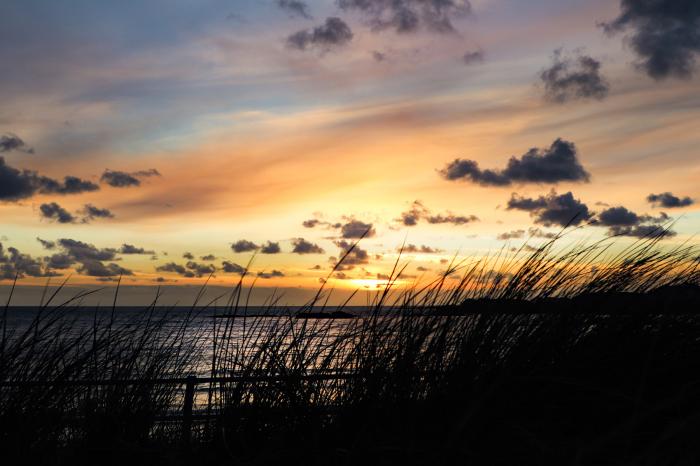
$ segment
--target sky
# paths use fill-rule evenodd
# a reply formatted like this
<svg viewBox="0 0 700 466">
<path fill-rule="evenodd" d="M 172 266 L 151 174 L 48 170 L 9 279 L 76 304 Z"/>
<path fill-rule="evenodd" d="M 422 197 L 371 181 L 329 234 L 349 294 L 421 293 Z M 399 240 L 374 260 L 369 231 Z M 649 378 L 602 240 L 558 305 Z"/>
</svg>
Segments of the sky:
<svg viewBox="0 0 700 466">
<path fill-rule="evenodd" d="M 692 240 L 700 229 L 700 131 L 700 64 L 700 4 L 693 0 L 234 0 L 68 1 L 7 0 L 0 15 L 0 297 L 6 296 L 15 276 L 19 276 L 21 303 L 35 302 L 46 282 L 81 287 L 113 287 L 120 276 L 126 302 L 139 303 L 157 286 L 164 286 L 176 302 L 185 302 L 207 279 L 214 288 L 235 284 L 247 266 L 247 283 L 258 286 L 257 303 L 276 291 L 288 304 L 300 304 L 325 281 L 343 291 L 381 287 L 404 245 L 405 282 L 438 275 L 454 257 L 477 258 L 500 250 L 539 245 L 567 227 L 567 241 L 612 238 L 623 245 L 659 233 L 668 248 Z M 341 268 L 331 273 L 335 261 L 364 235 Z"/>
</svg>

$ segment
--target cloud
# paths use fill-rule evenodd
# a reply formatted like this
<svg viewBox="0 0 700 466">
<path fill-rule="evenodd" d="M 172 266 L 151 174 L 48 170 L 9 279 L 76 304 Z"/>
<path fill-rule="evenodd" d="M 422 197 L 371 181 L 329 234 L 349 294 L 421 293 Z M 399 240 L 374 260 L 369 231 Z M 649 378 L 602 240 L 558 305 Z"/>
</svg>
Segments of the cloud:
<svg viewBox="0 0 700 466">
<path fill-rule="evenodd" d="M 306 50 L 310 48 L 316 48 L 325 51 L 348 44 L 353 38 L 353 34 L 349 26 L 341 19 L 337 17 L 328 17 L 324 24 L 311 29 L 301 30 L 291 35 L 287 39 L 287 45 L 292 48 L 300 50 Z"/>
<path fill-rule="evenodd" d="M 240 253 L 249 252 L 257 250 L 259 246 L 252 242 L 247 240 L 239 240 L 231 245 L 231 249 L 236 253 Z"/>
<path fill-rule="evenodd" d="M 160 266 L 156 267 L 156 271 L 163 272 L 169 272 L 178 274 L 188 278 L 194 278 L 194 273 L 188 270 L 185 266 L 171 262 L 170 263 L 166 263 Z"/>
<path fill-rule="evenodd" d="M 13 151 L 17 151 L 32 154 L 34 153 L 34 149 L 28 146 L 20 137 L 12 133 L 8 133 L 0 136 L 0 153 Z"/>
<path fill-rule="evenodd" d="M 216 270 L 215 266 L 211 264 L 202 264 L 192 261 L 188 261 L 186 264 L 186 268 L 194 273 L 195 277 L 200 277 L 213 274 Z"/>
<path fill-rule="evenodd" d="M 78 218 L 72 214 L 55 202 L 45 203 L 40 205 L 40 211 L 43 218 L 49 219 L 64 224 L 77 222 Z M 97 218 L 112 218 L 115 216 L 107 209 L 100 209 L 90 204 L 86 204 L 83 209 L 79 211 L 83 216 L 80 220 L 80 222 L 85 224 Z"/>
<path fill-rule="evenodd" d="M 58 245 L 77 262 L 92 261 L 107 261 L 114 260 L 118 250 L 111 248 L 104 248 L 100 249 L 91 244 L 76 240 L 64 238 L 58 240 Z"/>
<path fill-rule="evenodd" d="M 468 15 L 471 11 L 471 4 L 466 0 L 337 0 L 337 4 L 341 9 L 349 11 L 357 11 L 363 14 L 374 31 L 393 30 L 398 33 L 411 33 L 423 29 L 431 32 L 442 33 L 451 33 L 455 31 L 452 20 Z"/>
<path fill-rule="evenodd" d="M 443 224 L 450 223 L 456 225 L 461 225 L 476 221 L 479 221 L 477 217 L 473 215 L 466 216 L 462 215 L 456 215 L 450 212 L 443 214 L 431 214 L 431 212 L 421 201 L 417 200 L 412 203 L 410 209 L 401 213 L 401 217 L 397 220 L 401 222 L 404 226 L 416 226 L 421 220 L 425 220 L 431 224 Z"/>
<path fill-rule="evenodd" d="M 548 195 L 535 198 L 530 198 L 520 197 L 514 193 L 508 202 L 507 209 L 529 211 L 535 222 L 547 226 L 557 225 L 560 226 L 577 225 L 591 218 L 593 214 L 589 211 L 588 206 L 579 200 L 574 198 L 573 194 L 569 192 L 559 195 L 553 189 Z"/>
<path fill-rule="evenodd" d="M 401 213 L 401 216 L 399 220 L 404 226 L 413 226 L 417 225 L 422 218 L 429 214 L 429 210 L 425 207 L 421 201 L 415 200 L 407 211 Z"/>
<path fill-rule="evenodd" d="M 473 51 L 468 51 L 463 55 L 462 60 L 465 65 L 470 65 L 478 63 L 483 62 L 484 58 L 484 53 L 480 50 L 475 50 Z"/>
<path fill-rule="evenodd" d="M 56 245 L 56 242 L 48 240 L 40 239 L 42 238 L 36 237 L 37 241 L 41 244 L 44 249 L 50 250 L 55 249 Z"/>
<path fill-rule="evenodd" d="M 246 268 L 243 267 L 238 264 L 231 262 L 227 261 L 223 261 L 222 264 L 222 270 L 226 273 L 233 273 L 237 274 L 242 275 L 246 273 Z"/>
<path fill-rule="evenodd" d="M 27 254 L 22 253 L 14 247 L 10 247 L 6 250 L 1 242 L 0 245 L 0 280 L 13 280 L 16 278 L 24 278 L 25 276 L 38 277 L 45 277 L 57 275 L 49 269 L 41 260 L 34 258 Z"/>
<path fill-rule="evenodd" d="M 87 260 L 81 263 L 83 264 L 78 268 L 78 272 L 84 275 L 96 277 L 113 277 L 125 275 L 133 275 L 133 271 L 122 267 L 115 263 L 104 264 L 103 262 L 95 260 Z"/>
<path fill-rule="evenodd" d="M 277 254 L 281 252 L 281 247 L 280 249 L 279 243 L 275 242 L 267 241 L 267 243 L 261 246 L 260 251 L 263 254 Z"/>
<path fill-rule="evenodd" d="M 302 225 L 306 228 L 314 228 L 319 225 L 324 224 L 326 224 L 326 222 L 322 222 L 321 220 L 317 219 L 310 219 L 302 222 Z"/>
<path fill-rule="evenodd" d="M 523 239 L 526 231 L 521 229 L 519 230 L 515 230 L 498 234 L 497 237 L 498 240 Z"/>
<path fill-rule="evenodd" d="M 194 259 L 194 255 L 190 252 L 186 252 L 181 256 L 185 259 L 192 260 Z"/>
<path fill-rule="evenodd" d="M 448 223 L 456 225 L 462 225 L 480 220 L 476 216 L 472 215 L 467 216 L 459 215 L 455 215 L 449 212 L 446 214 L 440 214 L 428 216 L 427 219 L 428 223 L 433 224 L 443 224 Z"/>
<path fill-rule="evenodd" d="M 533 238 L 553 239 L 559 236 L 555 233 L 549 232 L 544 231 L 539 228 L 533 227 L 529 227 L 528 232 L 529 236 Z"/>
<path fill-rule="evenodd" d="M 206 254 L 208 255 L 200 256 L 200 260 L 205 261 L 212 261 L 216 260 L 216 256 L 212 254 Z"/>
<path fill-rule="evenodd" d="M 74 176 L 65 176 L 63 183 L 44 177 L 40 177 L 41 181 L 41 186 L 39 190 L 41 193 L 68 194 L 79 194 L 85 192 L 90 192 L 99 190 L 99 186 L 90 181 L 84 180 Z"/>
<path fill-rule="evenodd" d="M 113 214 L 110 210 L 103 208 L 98 208 L 91 204 L 85 204 L 85 205 L 81 212 L 82 212 L 84 216 L 82 220 L 83 223 L 88 223 L 88 222 L 97 218 L 114 218 Z"/>
<path fill-rule="evenodd" d="M 622 206 L 617 207 L 611 207 L 603 211 L 598 215 L 597 220 L 600 225 L 607 226 L 629 226 L 638 224 L 640 221 L 640 217 L 635 213 Z"/>
<path fill-rule="evenodd" d="M 681 198 L 674 195 L 670 192 L 666 192 L 658 194 L 649 194 L 646 200 L 656 206 L 667 208 L 676 208 L 689 206 L 695 203 L 690 197 L 685 197 Z"/>
<path fill-rule="evenodd" d="M 700 9 L 697 0 L 620 0 L 621 13 L 613 21 L 601 24 L 608 34 L 614 34 L 623 31 L 630 31 L 628 39 L 638 59 L 636 65 L 654 79 L 659 80 L 669 77 L 689 78 L 694 73 L 696 57 L 700 52 Z"/>
<path fill-rule="evenodd" d="M 76 222 L 76 218 L 69 212 L 53 201 L 52 203 L 47 203 L 41 204 L 40 209 L 41 216 L 46 219 L 60 223 L 64 224 Z"/>
<path fill-rule="evenodd" d="M 520 239 L 524 238 L 527 232 L 530 238 L 537 238 L 554 239 L 557 235 L 554 233 L 546 232 L 538 228 L 534 227 L 530 227 L 527 231 L 520 229 L 502 233 L 497 236 L 497 239 L 501 240 Z"/>
<path fill-rule="evenodd" d="M 367 251 L 359 247 L 359 245 L 343 240 L 339 240 L 334 242 L 335 245 L 341 249 L 341 256 L 345 255 L 342 263 L 338 265 L 337 270 L 349 270 L 358 265 L 369 264 L 369 255 Z M 329 262 L 337 262 L 338 259 L 331 257 Z"/>
<path fill-rule="evenodd" d="M 270 272 L 258 272 L 257 276 L 263 279 L 268 279 L 280 277 L 284 277 L 285 275 L 284 273 L 278 270 L 273 270 Z"/>
<path fill-rule="evenodd" d="M 436 254 L 444 252 L 443 250 L 425 245 L 417 246 L 414 244 L 409 244 L 402 247 L 397 248 L 397 251 L 409 254 Z"/>
<path fill-rule="evenodd" d="M 553 142 L 549 148 L 543 149 L 532 148 L 519 158 L 511 156 L 505 169 L 500 170 L 480 169 L 477 162 L 464 159 L 456 159 L 439 172 L 443 178 L 450 181 L 461 180 L 468 180 L 484 186 L 507 186 L 513 183 L 556 183 L 564 181 L 579 182 L 588 182 L 591 176 L 583 167 L 577 157 L 577 150 L 574 143 L 558 138 Z"/>
<path fill-rule="evenodd" d="M 99 186 L 91 182 L 72 176 L 66 176 L 63 182 L 47 177 L 39 175 L 36 171 L 28 170 L 20 170 L 6 164 L 4 157 L 0 156 L 0 201 L 15 201 L 28 198 L 38 193 L 45 194 L 76 194 L 98 190 Z"/>
<path fill-rule="evenodd" d="M 351 219 L 340 227 L 342 237 L 348 239 L 370 238 L 376 235 L 376 231 L 371 223 L 365 223 L 359 220 Z"/>
<path fill-rule="evenodd" d="M 187 278 L 192 278 L 196 277 L 199 278 L 213 274 L 216 270 L 215 266 L 210 264 L 202 264 L 192 261 L 188 261 L 184 266 L 173 262 L 167 263 L 157 267 L 155 271 L 175 273 Z"/>
<path fill-rule="evenodd" d="M 290 16 L 294 16 L 306 19 L 312 19 L 312 16 L 310 15 L 308 6 L 305 1 L 297 0 L 276 0 L 277 6 L 287 12 Z"/>
<path fill-rule="evenodd" d="M 140 178 L 157 176 L 161 176 L 159 172 L 155 169 L 143 170 L 129 173 L 121 171 L 117 171 L 106 169 L 101 176 L 100 181 L 113 187 L 122 188 L 134 186 L 140 186 L 141 182 Z"/>
<path fill-rule="evenodd" d="M 375 50 L 376 51 L 372 51 L 372 58 L 377 62 L 382 62 L 386 60 L 386 54 Z"/>
<path fill-rule="evenodd" d="M 304 238 L 296 238 L 292 240 L 293 248 L 292 253 L 301 254 L 323 254 L 325 253 L 324 249 L 319 246 L 318 245 L 305 240 Z"/>
<path fill-rule="evenodd" d="M 676 232 L 666 228 L 662 225 L 656 224 L 646 224 L 642 225 L 617 227 L 611 227 L 608 234 L 615 236 L 627 236 L 641 238 L 666 237 L 665 238 L 676 236 Z"/>
<path fill-rule="evenodd" d="M 670 217 L 663 212 L 657 217 L 646 215 L 640 215 L 622 206 L 615 206 L 607 209 L 598 214 L 594 221 L 594 225 L 608 227 L 608 234 L 612 236 L 650 237 L 659 236 L 663 236 L 668 237 L 677 235 L 674 231 L 665 228 L 664 224 L 670 220 Z"/>
<path fill-rule="evenodd" d="M 73 258 L 70 255 L 62 253 L 57 253 L 45 258 L 45 262 L 48 268 L 53 269 L 66 269 L 71 267 L 75 262 Z"/>
<path fill-rule="evenodd" d="M 137 247 L 133 245 L 125 243 L 121 247 L 118 252 L 125 255 L 152 255 L 156 253 L 152 250 L 147 250 L 141 247 Z"/>
<path fill-rule="evenodd" d="M 580 53 L 573 57 L 563 56 L 562 50 L 558 49 L 554 52 L 551 66 L 540 73 L 540 78 L 544 86 L 544 96 L 546 100 L 558 103 L 564 103 L 568 101 L 580 99 L 591 99 L 602 100 L 608 95 L 609 85 L 605 79 L 600 73 L 601 63 L 591 57 Z"/>
</svg>

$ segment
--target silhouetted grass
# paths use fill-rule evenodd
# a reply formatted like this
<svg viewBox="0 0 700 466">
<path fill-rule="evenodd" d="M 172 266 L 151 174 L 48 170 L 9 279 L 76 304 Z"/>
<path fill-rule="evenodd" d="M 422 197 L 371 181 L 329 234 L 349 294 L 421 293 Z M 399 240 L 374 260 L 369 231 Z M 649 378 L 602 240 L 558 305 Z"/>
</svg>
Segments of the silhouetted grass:
<svg viewBox="0 0 700 466">
<path fill-rule="evenodd" d="M 63 305 L 49 305 L 23 333 L 2 337 L 2 381 L 53 381 L 54 387 L 3 387 L 0 411 L 2 447 L 29 458 L 41 457 L 37 445 L 59 463 L 141 461 L 152 463 L 311 464 L 695 464 L 700 456 L 695 436 L 700 426 L 700 287 L 698 251 L 692 244 L 662 249 L 656 236 L 616 252 L 614 241 L 559 247 L 559 237 L 534 250 L 502 251 L 483 259 L 453 262 L 441 276 L 429 282 L 399 287 L 405 267 L 399 257 L 386 287 L 371 296 L 366 313 L 355 319 L 302 319 L 289 312 L 279 317 L 276 299 L 270 299 L 269 316 L 246 317 L 248 294 L 241 278 L 209 327 L 192 327 L 192 316 L 174 322 L 151 305 L 136 322 L 96 322 L 91 328 L 74 329 L 64 312 L 81 297 Z M 197 399 L 197 409 L 212 416 L 196 422 L 191 443 L 183 443 L 179 424 L 160 420 L 181 402 L 181 387 L 163 384 L 113 385 L 106 389 L 65 384 L 72 380 L 147 380 L 185 376 L 204 367 L 211 377 L 230 378 L 204 387 Z M 324 285 L 301 312 L 323 310 L 329 294 Z"/>
</svg>

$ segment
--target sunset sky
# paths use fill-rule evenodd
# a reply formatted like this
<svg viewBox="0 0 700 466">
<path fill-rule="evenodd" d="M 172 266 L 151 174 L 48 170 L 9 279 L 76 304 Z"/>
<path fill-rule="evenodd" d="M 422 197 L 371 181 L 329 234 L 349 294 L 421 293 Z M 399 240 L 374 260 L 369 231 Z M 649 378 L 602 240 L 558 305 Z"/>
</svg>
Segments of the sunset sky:
<svg viewBox="0 0 700 466">
<path fill-rule="evenodd" d="M 475 257 L 528 242 L 536 246 L 568 224 L 583 226 L 566 240 L 594 240 L 617 234 L 624 245 L 675 221 L 662 243 L 672 247 L 700 233 L 700 66 L 700 2 L 693 0 L 241 0 L 62 1 L 7 0 L 0 7 L 0 269 L 3 296 L 17 273 L 23 285 L 41 285 L 71 274 L 71 285 L 111 286 L 121 274 L 123 284 L 135 287 L 201 285 L 213 271 L 212 285 L 234 283 L 255 252 L 250 274 L 263 289 L 289 290 L 289 303 L 296 303 L 330 273 L 334 259 L 369 229 L 343 269 L 330 279 L 338 289 L 374 288 L 391 268 L 405 240 L 408 277 L 435 276 L 453 256 Z"/>
</svg>

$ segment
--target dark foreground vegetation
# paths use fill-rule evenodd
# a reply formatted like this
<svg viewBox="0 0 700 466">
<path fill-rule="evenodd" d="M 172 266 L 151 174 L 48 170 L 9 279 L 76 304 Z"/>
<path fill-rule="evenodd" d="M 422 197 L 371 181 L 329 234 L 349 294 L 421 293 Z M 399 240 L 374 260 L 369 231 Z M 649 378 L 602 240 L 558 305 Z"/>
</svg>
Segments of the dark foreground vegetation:
<svg viewBox="0 0 700 466">
<path fill-rule="evenodd" d="M 380 464 L 569 465 L 679 465 L 700 463 L 700 279 L 697 250 L 689 245 L 666 250 L 649 238 L 615 254 L 607 243 L 556 250 L 554 241 L 533 252 L 503 253 L 487 259 L 453 264 L 439 280 L 407 289 L 392 286 L 402 273 L 398 264 L 389 285 L 372 299 L 367 315 L 354 319 L 323 319 L 284 317 L 242 317 L 246 292 L 239 283 L 208 326 L 194 325 L 197 311 L 176 318 L 157 307 L 157 300 L 134 321 L 122 321 L 102 312 L 93 325 L 76 328 L 68 312 L 81 298 L 58 304 L 49 296 L 42 312 L 25 328 L 15 331 L 4 323 L 0 359 L 0 454 L 12 464 L 295 464 L 318 465 Z M 183 385 L 164 381 L 195 373 L 217 379 L 198 386 L 191 419 L 182 422 Z M 308 309 L 320 313 L 328 292 L 322 288 Z"/>
</svg>

